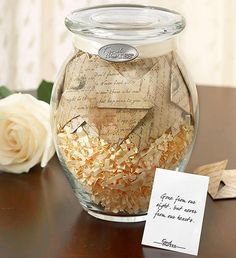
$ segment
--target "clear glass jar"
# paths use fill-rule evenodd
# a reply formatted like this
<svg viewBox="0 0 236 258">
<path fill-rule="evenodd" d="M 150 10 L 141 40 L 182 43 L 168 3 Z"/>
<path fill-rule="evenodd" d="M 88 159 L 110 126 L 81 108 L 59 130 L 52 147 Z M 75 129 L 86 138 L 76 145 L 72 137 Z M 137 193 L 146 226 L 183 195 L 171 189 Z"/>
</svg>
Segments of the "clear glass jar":
<svg viewBox="0 0 236 258">
<path fill-rule="evenodd" d="M 74 36 L 74 50 L 63 66 L 54 85 L 51 103 L 51 113 L 54 138 L 58 156 L 73 190 L 83 207 L 90 214 L 103 220 L 130 222 L 143 221 L 147 211 L 156 167 L 183 171 L 189 159 L 195 139 L 198 122 L 198 108 L 197 91 L 176 51 L 176 35 L 185 28 L 185 20 L 180 14 L 166 9 L 134 5 L 107 5 L 73 11 L 66 17 L 65 24 Z"/>
</svg>

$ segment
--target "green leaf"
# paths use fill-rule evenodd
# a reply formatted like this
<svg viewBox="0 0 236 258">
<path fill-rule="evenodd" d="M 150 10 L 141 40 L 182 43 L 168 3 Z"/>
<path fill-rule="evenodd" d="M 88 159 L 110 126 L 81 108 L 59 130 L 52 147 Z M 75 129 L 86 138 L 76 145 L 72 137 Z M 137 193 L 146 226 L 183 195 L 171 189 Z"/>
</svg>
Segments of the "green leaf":
<svg viewBox="0 0 236 258">
<path fill-rule="evenodd" d="M 4 86 L 0 86 L 0 99 L 4 98 L 12 94 L 14 93 L 8 89 L 8 88 Z"/>
<path fill-rule="evenodd" d="M 49 81 L 42 80 L 42 81 L 39 86 L 37 92 L 37 97 L 38 99 L 48 103 L 50 103 L 51 95 L 53 86 L 53 82 L 49 82 Z"/>
</svg>

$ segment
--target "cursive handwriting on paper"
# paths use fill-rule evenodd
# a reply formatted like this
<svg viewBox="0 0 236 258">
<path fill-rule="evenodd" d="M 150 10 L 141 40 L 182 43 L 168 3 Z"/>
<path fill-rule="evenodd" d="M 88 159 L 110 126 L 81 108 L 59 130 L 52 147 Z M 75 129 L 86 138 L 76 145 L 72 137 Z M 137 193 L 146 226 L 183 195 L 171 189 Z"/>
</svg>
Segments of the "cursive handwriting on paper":
<svg viewBox="0 0 236 258">
<path fill-rule="evenodd" d="M 160 199 L 156 202 L 155 208 L 156 206 L 156 211 L 154 214 L 153 219 L 157 219 L 159 217 L 165 218 L 171 220 L 175 220 L 182 221 L 188 223 L 194 223 L 194 218 L 197 213 L 197 211 L 195 207 L 197 203 L 195 200 L 191 199 L 187 199 L 183 197 L 180 195 L 175 196 L 167 193 L 164 193 L 160 195 Z"/>
</svg>

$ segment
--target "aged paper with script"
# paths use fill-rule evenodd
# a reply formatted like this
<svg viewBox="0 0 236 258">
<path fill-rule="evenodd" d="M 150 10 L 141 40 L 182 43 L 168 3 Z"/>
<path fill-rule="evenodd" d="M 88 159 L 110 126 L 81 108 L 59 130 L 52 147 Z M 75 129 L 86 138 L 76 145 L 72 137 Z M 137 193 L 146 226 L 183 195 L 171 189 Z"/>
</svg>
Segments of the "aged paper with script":
<svg viewBox="0 0 236 258">
<path fill-rule="evenodd" d="M 100 108 L 117 108 L 124 109 L 122 108 L 137 109 L 149 109 L 154 106 L 151 100 L 151 95 L 153 92 L 154 85 L 150 85 L 146 88 L 143 84 L 142 79 L 134 80 L 129 80 L 118 72 L 110 63 L 103 61 L 105 62 L 100 62 L 100 66 L 96 69 L 99 75 L 99 81 L 96 85 L 96 92 L 97 106 Z M 151 93 L 146 94 L 148 90 Z M 141 68 L 140 66 L 138 72 Z M 133 72 L 131 69 L 131 73 Z M 125 66 L 125 64 L 122 65 Z"/>
<path fill-rule="evenodd" d="M 96 91 L 96 85 L 101 83 L 101 77 L 103 80 L 103 75 L 106 71 L 106 66 L 104 66 L 106 62 L 95 56 L 89 58 L 89 56 L 85 54 L 77 57 L 71 61 L 67 68 L 65 76 L 65 90 L 62 96 L 57 113 L 57 123 L 62 127 L 72 119 L 79 115 L 81 118 L 98 132 L 99 136 L 112 143 L 118 143 L 128 136 L 128 135 L 142 118 L 146 115 L 148 108 L 141 106 L 132 110 L 132 103 L 127 108 L 117 109 L 112 107 L 103 108 L 99 108 L 97 104 Z M 82 65 L 78 66 L 77 63 L 80 63 L 80 58 Z M 117 77 L 121 76 L 117 71 Z M 78 127 L 83 123 L 79 122 Z M 104 69 L 100 68 L 104 67 Z"/>
<path fill-rule="evenodd" d="M 152 67 L 156 65 L 158 58 L 159 57 L 152 57 L 154 58 L 138 59 L 140 58 L 135 59 L 131 62 L 123 63 L 111 63 L 112 66 L 123 76 L 129 81 L 135 80 L 139 80 L 140 79 L 152 69 Z"/>
<path fill-rule="evenodd" d="M 188 90 L 186 86 L 183 78 L 176 61 L 175 57 L 174 57 L 172 62 L 171 73 L 171 101 L 180 107 L 187 113 L 189 114 L 190 112 L 190 105 L 189 98 L 190 98 Z"/>
<path fill-rule="evenodd" d="M 141 59 L 134 60 L 133 62 L 116 64 L 105 61 L 94 55 L 91 56 L 85 53 L 79 52 L 68 64 L 65 71 L 64 88 L 57 112 L 56 116 L 57 124 L 62 128 L 73 119 L 78 118 L 73 121 L 73 131 L 85 122 L 95 130 L 99 136 L 110 143 L 119 144 L 125 139 L 129 138 L 139 148 L 145 148 L 148 144 L 150 139 L 156 139 L 173 126 L 177 129 L 183 122 L 183 112 L 188 113 L 190 112 L 189 94 L 176 64 L 173 65 L 173 55 L 163 56 L 157 58 Z"/>
<path fill-rule="evenodd" d="M 191 76 L 187 71 L 184 65 L 182 60 L 179 56 L 178 53 L 174 52 L 173 51 L 173 56 L 176 63 L 177 63 L 179 70 L 181 73 L 185 83 L 191 91 L 195 91 L 196 89 L 195 83 L 194 82 Z M 194 113 L 194 115 L 197 111 L 198 102 L 198 98 L 197 94 L 192 94 L 191 97 L 191 113 Z"/>
</svg>

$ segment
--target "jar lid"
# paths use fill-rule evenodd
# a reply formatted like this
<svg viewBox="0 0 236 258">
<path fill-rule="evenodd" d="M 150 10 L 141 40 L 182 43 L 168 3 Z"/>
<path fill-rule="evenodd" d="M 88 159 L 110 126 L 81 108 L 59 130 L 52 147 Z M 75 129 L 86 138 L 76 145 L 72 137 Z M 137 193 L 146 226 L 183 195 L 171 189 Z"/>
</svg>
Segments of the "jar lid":
<svg viewBox="0 0 236 258">
<path fill-rule="evenodd" d="M 168 39 L 181 32 L 185 26 L 185 20 L 182 15 L 174 11 L 158 7 L 137 5 L 130 5 L 123 4 L 119 5 L 104 5 L 88 8 L 75 10 L 68 15 L 65 20 L 65 24 L 70 31 L 81 36 L 104 39 L 122 42 L 137 42 L 145 40 L 154 41 L 162 41 Z"/>
</svg>

